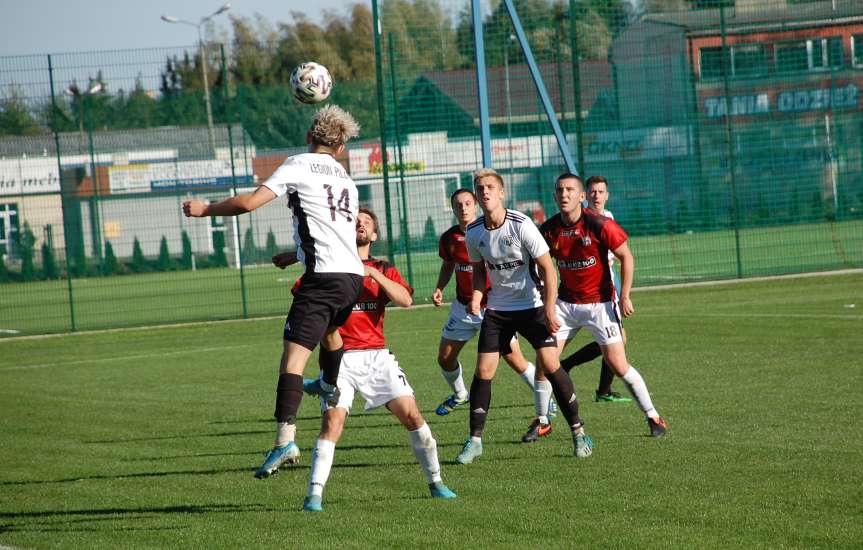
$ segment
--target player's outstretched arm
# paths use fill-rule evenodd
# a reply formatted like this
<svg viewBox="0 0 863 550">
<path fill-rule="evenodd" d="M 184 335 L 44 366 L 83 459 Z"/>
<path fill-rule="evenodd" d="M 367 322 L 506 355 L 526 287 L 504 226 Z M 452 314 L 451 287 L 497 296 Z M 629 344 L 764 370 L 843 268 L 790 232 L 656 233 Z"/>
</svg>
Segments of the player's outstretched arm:
<svg viewBox="0 0 863 550">
<path fill-rule="evenodd" d="M 535 259 L 541 277 L 543 281 L 543 302 L 547 328 L 551 334 L 555 334 L 560 328 L 560 322 L 556 313 L 556 305 L 558 280 L 557 273 L 549 253 L 545 253 Z"/>
<path fill-rule="evenodd" d="M 441 306 L 443 299 L 443 290 L 447 285 L 450 280 L 454 270 L 455 263 L 450 261 L 443 261 L 441 265 L 435 289 L 431 297 L 435 306 Z"/>
<path fill-rule="evenodd" d="M 271 260 L 273 264 L 277 267 L 284 270 L 287 266 L 292 265 L 298 262 L 297 254 L 296 251 L 285 251 L 287 252 L 282 252 L 273 256 Z"/>
<path fill-rule="evenodd" d="M 186 217 L 222 216 L 234 216 L 253 211 L 276 198 L 276 194 L 267 187 L 259 186 L 254 192 L 231 197 L 217 203 L 210 204 L 194 199 L 183 203 L 183 212 Z"/>
<path fill-rule="evenodd" d="M 634 275 L 634 258 L 626 242 L 625 242 L 616 249 L 612 251 L 614 255 L 620 262 L 621 281 L 621 285 L 619 301 L 621 312 L 625 317 L 631 316 L 635 311 L 630 296 Z"/>
<path fill-rule="evenodd" d="M 387 277 L 379 270 L 371 266 L 365 265 L 365 274 L 373 279 L 379 284 L 381 288 L 389 298 L 391 302 L 400 307 L 410 307 L 412 304 L 412 297 L 410 291 L 401 284 Z"/>
</svg>

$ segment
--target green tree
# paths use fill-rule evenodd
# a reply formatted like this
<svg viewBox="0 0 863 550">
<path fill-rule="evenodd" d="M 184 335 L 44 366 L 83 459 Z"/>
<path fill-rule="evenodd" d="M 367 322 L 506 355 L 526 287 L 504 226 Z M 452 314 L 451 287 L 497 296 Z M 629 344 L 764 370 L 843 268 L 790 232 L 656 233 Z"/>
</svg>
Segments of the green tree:
<svg viewBox="0 0 863 550">
<path fill-rule="evenodd" d="M 223 231 L 213 232 L 212 238 L 214 251 L 210 258 L 211 264 L 218 267 L 226 267 L 228 264 L 228 260 L 225 251 L 225 236 Z"/>
<path fill-rule="evenodd" d="M 43 277 L 46 279 L 57 279 L 59 276 L 56 262 L 53 250 L 47 242 L 44 242 L 41 247 L 42 263 Z"/>
<path fill-rule="evenodd" d="M 183 229 L 181 236 L 182 248 L 181 263 L 182 269 L 192 269 L 193 265 L 193 255 L 191 241 L 187 232 Z"/>
<path fill-rule="evenodd" d="M 435 229 L 434 222 L 430 214 L 425 223 L 423 237 L 423 242 L 425 246 L 433 246 L 438 240 L 438 236 Z"/>
<path fill-rule="evenodd" d="M 36 240 L 34 235 L 28 223 L 24 222 L 23 228 L 19 237 L 19 251 L 22 262 L 21 267 L 21 276 L 24 281 L 29 281 L 35 279 L 35 272 L 33 260 L 34 252 L 34 248 Z"/>
<path fill-rule="evenodd" d="M 132 272 L 139 273 L 146 271 L 147 266 L 145 257 L 143 253 L 141 245 L 137 237 L 134 237 L 132 259 L 129 265 L 129 267 Z"/>
<path fill-rule="evenodd" d="M 242 257 L 244 264 L 252 264 L 258 261 L 259 256 L 254 239 L 254 235 L 252 227 L 248 227 L 244 235 L 242 253 Z"/>
<path fill-rule="evenodd" d="M 7 282 L 9 279 L 9 272 L 5 262 L 6 250 L 4 246 L 0 246 L 0 283 Z"/>
<path fill-rule="evenodd" d="M 156 266 L 157 271 L 169 271 L 171 268 L 171 259 L 168 247 L 168 243 L 166 237 L 162 236 L 159 249 L 159 254 L 157 259 Z"/>
<path fill-rule="evenodd" d="M 27 135 L 32 135 L 44 133 L 44 130 L 28 108 L 19 90 L 15 86 L 11 86 L 11 92 L 5 97 L 0 99 L 0 134 Z"/>
<path fill-rule="evenodd" d="M 277 245 L 275 235 L 270 227 L 266 239 L 265 252 L 267 262 L 275 255 L 279 253 L 278 247 Z"/>
<path fill-rule="evenodd" d="M 120 273 L 120 265 L 113 250 L 113 246 L 110 241 L 106 240 L 105 243 L 105 247 L 103 267 L 103 275 L 112 275 Z"/>
</svg>

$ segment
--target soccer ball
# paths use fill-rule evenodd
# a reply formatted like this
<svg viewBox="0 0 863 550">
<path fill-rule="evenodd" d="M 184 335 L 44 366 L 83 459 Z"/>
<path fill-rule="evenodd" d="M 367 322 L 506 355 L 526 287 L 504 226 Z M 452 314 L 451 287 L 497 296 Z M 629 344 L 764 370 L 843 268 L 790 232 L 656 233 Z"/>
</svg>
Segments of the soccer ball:
<svg viewBox="0 0 863 550">
<path fill-rule="evenodd" d="M 294 97 L 301 102 L 309 104 L 318 103 L 328 98 L 333 86 L 333 80 L 327 68 L 320 64 L 313 62 L 304 62 L 295 68 L 291 74 L 290 79 L 290 84 L 292 88 Z"/>
</svg>

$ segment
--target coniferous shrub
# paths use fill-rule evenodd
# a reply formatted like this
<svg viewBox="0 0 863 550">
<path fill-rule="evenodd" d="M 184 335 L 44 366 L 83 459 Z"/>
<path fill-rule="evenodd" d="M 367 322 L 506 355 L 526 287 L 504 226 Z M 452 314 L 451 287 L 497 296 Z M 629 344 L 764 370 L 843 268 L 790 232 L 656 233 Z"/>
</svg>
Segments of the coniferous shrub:
<svg viewBox="0 0 863 550">
<path fill-rule="evenodd" d="M 132 259 L 128 267 L 134 272 L 139 273 L 146 271 L 146 260 L 143 253 L 141 245 L 137 237 L 134 237 Z"/>
<path fill-rule="evenodd" d="M 166 237 L 162 236 L 160 243 L 159 254 L 157 259 L 156 266 L 157 271 L 169 271 L 171 267 L 171 260 Z"/>
<path fill-rule="evenodd" d="M 181 266 L 184 269 L 193 269 L 193 254 L 191 241 L 187 232 L 183 229 L 181 236 L 182 245 Z"/>
<path fill-rule="evenodd" d="M 114 275 L 120 273 L 120 266 L 113 249 L 113 247 L 110 241 L 106 240 L 105 243 L 105 250 L 103 266 L 103 275 Z"/>
</svg>

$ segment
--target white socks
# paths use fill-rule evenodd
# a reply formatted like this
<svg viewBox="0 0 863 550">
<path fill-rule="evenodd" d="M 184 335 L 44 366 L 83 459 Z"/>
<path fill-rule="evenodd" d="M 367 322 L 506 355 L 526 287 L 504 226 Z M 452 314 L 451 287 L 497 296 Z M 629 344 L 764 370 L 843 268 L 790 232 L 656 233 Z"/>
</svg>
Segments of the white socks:
<svg viewBox="0 0 863 550">
<path fill-rule="evenodd" d="M 646 385 L 640 373 L 630 364 L 628 371 L 622 378 L 626 386 L 637 402 L 639 406 L 648 418 L 654 418 L 660 416 L 653 405 Z"/>
<path fill-rule="evenodd" d="M 438 458 L 436 442 L 427 423 L 425 423 L 417 430 L 408 432 L 414 454 L 420 465 L 426 477 L 429 484 L 441 481 L 440 466 Z"/>
<path fill-rule="evenodd" d="M 318 438 L 312 456 L 312 463 L 307 494 L 307 496 L 321 496 L 330 473 L 334 457 L 336 443 L 331 441 Z"/>
<path fill-rule="evenodd" d="M 523 380 L 531 389 L 535 390 L 535 376 L 536 368 L 534 364 L 529 361 L 525 372 L 518 374 Z"/>
<path fill-rule="evenodd" d="M 536 414 L 542 424 L 547 424 L 548 420 L 547 416 L 548 414 L 550 398 L 553 390 L 551 384 L 547 379 L 535 380 L 534 399 Z"/>
<path fill-rule="evenodd" d="M 458 399 L 463 399 L 467 398 L 468 394 L 462 375 L 462 367 L 459 362 L 457 370 L 449 371 L 442 369 L 441 370 L 442 375 L 445 379 Z"/>
<path fill-rule="evenodd" d="M 283 447 L 287 445 L 295 439 L 296 425 L 285 422 L 279 422 L 277 425 L 277 432 L 275 442 L 275 447 Z"/>
</svg>

